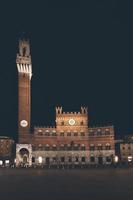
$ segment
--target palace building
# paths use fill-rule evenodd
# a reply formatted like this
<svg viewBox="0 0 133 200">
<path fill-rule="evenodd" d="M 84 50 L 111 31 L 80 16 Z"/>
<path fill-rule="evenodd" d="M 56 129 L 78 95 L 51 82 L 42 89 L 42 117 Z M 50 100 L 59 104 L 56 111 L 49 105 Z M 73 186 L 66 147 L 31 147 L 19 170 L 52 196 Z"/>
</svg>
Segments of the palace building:
<svg viewBox="0 0 133 200">
<path fill-rule="evenodd" d="M 87 107 L 81 107 L 79 112 L 64 112 L 62 107 L 55 107 L 56 117 L 56 122 L 55 127 L 37 127 L 35 126 L 33 131 L 31 131 L 31 125 L 30 120 L 31 116 L 31 89 L 32 67 L 30 48 L 29 42 L 25 40 L 19 40 L 19 51 L 17 55 L 16 61 L 18 72 L 18 143 L 16 146 L 16 165 L 26 165 L 33 166 L 31 165 L 54 166 L 84 165 L 105 164 L 111 164 L 115 154 L 114 137 L 114 126 L 98 127 L 92 128 L 88 126 L 89 122 L 88 113 Z"/>
</svg>

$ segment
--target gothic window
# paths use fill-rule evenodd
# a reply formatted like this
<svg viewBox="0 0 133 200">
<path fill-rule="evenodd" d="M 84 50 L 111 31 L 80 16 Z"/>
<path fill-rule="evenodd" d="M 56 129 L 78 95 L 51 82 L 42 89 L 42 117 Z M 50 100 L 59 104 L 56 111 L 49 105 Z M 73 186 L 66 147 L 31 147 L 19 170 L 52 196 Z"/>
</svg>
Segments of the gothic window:
<svg viewBox="0 0 133 200">
<path fill-rule="evenodd" d="M 84 137 L 85 135 L 85 133 L 83 132 L 81 132 L 81 136 Z"/>
<path fill-rule="evenodd" d="M 71 133 L 69 132 L 68 131 L 67 136 L 71 136 Z"/>
<path fill-rule="evenodd" d="M 46 131 L 45 134 L 45 136 L 49 136 L 49 131 Z"/>
<path fill-rule="evenodd" d="M 55 151 L 57 150 L 57 148 L 55 144 L 52 146 L 52 150 Z"/>
<path fill-rule="evenodd" d="M 110 150 L 111 148 L 110 144 L 106 144 L 106 150 Z"/>
<path fill-rule="evenodd" d="M 78 136 L 78 133 L 76 132 L 74 132 L 74 136 Z"/>
<path fill-rule="evenodd" d="M 101 129 L 98 129 L 97 132 L 98 137 L 99 136 L 102 135 Z"/>
<path fill-rule="evenodd" d="M 52 133 L 52 136 L 56 136 L 56 132 L 54 130 Z"/>
<path fill-rule="evenodd" d="M 92 130 L 90 130 L 89 133 L 90 136 L 94 136 L 94 131 Z"/>
<path fill-rule="evenodd" d="M 79 145 L 77 144 L 74 145 L 74 150 L 79 150 Z"/>
<path fill-rule="evenodd" d="M 86 150 L 86 148 L 84 144 L 81 145 L 81 150 L 84 151 Z"/>
<path fill-rule="evenodd" d="M 72 147 L 69 143 L 67 146 L 67 150 L 69 151 L 72 150 Z"/>
<path fill-rule="evenodd" d="M 95 148 L 94 144 L 91 144 L 90 147 L 90 151 L 94 151 L 95 149 Z"/>
<path fill-rule="evenodd" d="M 47 144 L 46 143 L 45 150 L 47 151 L 51 150 L 50 149 L 49 145 Z"/>
<path fill-rule="evenodd" d="M 110 134 L 109 129 L 105 129 L 105 135 L 109 135 Z"/>
<path fill-rule="evenodd" d="M 98 145 L 98 150 L 102 150 L 103 149 L 101 144 Z"/>
<path fill-rule="evenodd" d="M 61 144 L 60 146 L 60 150 L 65 150 L 65 148 L 64 144 Z"/>
<path fill-rule="evenodd" d="M 40 136 L 44 135 L 43 134 L 42 130 L 38 130 L 38 135 Z"/>
<path fill-rule="evenodd" d="M 62 132 L 61 131 L 60 136 L 64 136 L 64 132 Z"/>
</svg>

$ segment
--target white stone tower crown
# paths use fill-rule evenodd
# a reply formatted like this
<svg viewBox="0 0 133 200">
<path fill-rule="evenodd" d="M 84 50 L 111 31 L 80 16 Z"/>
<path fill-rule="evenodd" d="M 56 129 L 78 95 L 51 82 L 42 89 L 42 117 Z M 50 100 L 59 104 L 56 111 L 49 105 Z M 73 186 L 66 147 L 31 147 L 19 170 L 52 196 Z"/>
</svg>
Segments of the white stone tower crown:
<svg viewBox="0 0 133 200">
<path fill-rule="evenodd" d="M 32 65 L 31 60 L 30 49 L 30 45 L 28 40 L 23 40 L 25 39 L 19 41 L 19 54 L 18 52 L 16 60 L 18 71 L 19 73 L 23 73 L 24 74 L 29 75 L 29 76 L 31 80 L 32 74 Z"/>
</svg>

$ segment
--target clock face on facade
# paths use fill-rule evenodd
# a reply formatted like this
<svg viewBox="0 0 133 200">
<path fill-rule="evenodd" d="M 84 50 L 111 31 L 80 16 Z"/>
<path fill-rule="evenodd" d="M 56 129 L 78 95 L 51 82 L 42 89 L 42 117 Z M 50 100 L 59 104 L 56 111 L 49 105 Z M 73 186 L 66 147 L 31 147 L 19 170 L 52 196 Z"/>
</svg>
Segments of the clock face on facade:
<svg viewBox="0 0 133 200">
<path fill-rule="evenodd" d="M 22 120 L 20 123 L 21 126 L 23 127 L 27 127 L 28 126 L 28 122 L 26 120 Z"/>
<path fill-rule="evenodd" d="M 73 119 L 69 119 L 69 123 L 70 125 L 74 125 L 75 124 L 75 120 Z"/>
</svg>

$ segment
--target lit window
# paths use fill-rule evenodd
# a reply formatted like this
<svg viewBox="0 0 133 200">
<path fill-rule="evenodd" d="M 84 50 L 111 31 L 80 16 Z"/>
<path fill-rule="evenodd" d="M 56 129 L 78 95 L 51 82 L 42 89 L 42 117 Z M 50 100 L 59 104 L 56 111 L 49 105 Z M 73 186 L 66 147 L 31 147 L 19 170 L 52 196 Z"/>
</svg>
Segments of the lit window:
<svg viewBox="0 0 133 200">
<path fill-rule="evenodd" d="M 128 162 L 132 162 L 132 156 L 128 156 Z"/>
<path fill-rule="evenodd" d="M 9 160 L 5 160 L 5 163 L 8 164 L 9 164 L 10 161 Z"/>
<path fill-rule="evenodd" d="M 38 160 L 39 164 L 43 163 L 42 162 L 42 157 L 40 156 L 39 155 Z"/>
<path fill-rule="evenodd" d="M 0 159 L 0 165 L 4 164 L 3 163 L 2 159 L 1 161 Z"/>
</svg>

